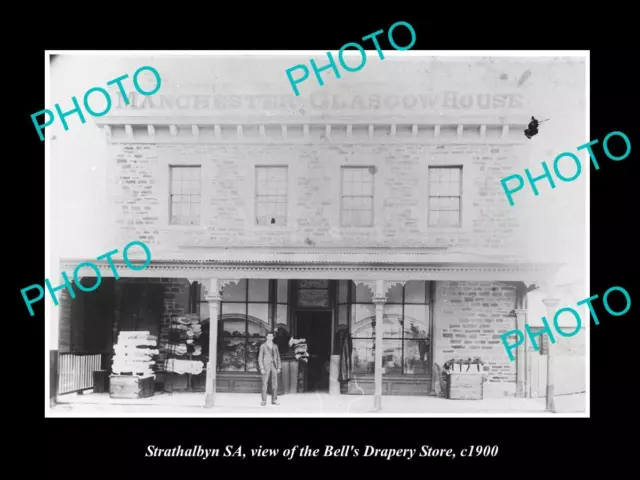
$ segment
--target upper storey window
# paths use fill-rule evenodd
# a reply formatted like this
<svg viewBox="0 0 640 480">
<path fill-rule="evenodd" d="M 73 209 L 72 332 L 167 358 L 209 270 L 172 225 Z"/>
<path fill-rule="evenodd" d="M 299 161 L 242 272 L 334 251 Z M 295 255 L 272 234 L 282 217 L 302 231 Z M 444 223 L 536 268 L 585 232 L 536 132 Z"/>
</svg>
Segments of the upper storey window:
<svg viewBox="0 0 640 480">
<path fill-rule="evenodd" d="M 341 226 L 348 227 L 368 227 L 373 226 L 374 182 L 374 177 L 371 171 L 371 167 L 342 167 L 341 176 Z"/>
<path fill-rule="evenodd" d="M 170 166 L 170 224 L 175 225 L 199 225 L 201 213 L 200 211 L 201 201 L 201 166 Z"/>
<path fill-rule="evenodd" d="M 428 204 L 428 223 L 429 227 L 461 227 L 461 222 L 462 166 L 448 166 L 446 167 L 429 167 Z"/>
<path fill-rule="evenodd" d="M 255 194 L 256 210 L 256 225 L 274 225 L 285 226 L 287 223 L 287 207 L 288 201 L 287 197 L 288 187 L 288 166 L 256 166 L 256 190 Z"/>
</svg>

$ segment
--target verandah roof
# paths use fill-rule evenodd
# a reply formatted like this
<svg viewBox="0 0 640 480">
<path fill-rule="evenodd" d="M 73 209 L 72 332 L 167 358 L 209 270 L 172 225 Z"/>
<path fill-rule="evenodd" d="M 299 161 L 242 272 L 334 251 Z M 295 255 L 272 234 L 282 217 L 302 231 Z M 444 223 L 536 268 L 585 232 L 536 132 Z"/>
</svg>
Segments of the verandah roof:
<svg viewBox="0 0 640 480">
<path fill-rule="evenodd" d="M 402 249 L 380 248 L 376 249 L 266 248 L 223 248 L 191 247 L 159 257 L 153 256 L 150 264 L 144 270 L 131 270 L 120 257 L 112 259 L 121 277 L 145 277 L 186 278 L 191 280 L 257 278 L 302 279 L 320 278 L 327 279 L 378 280 L 400 281 L 417 280 L 490 281 L 514 281 L 538 285 L 550 282 L 562 264 L 525 262 L 512 255 L 460 252 L 443 249 Z M 91 259 L 63 259 L 60 268 L 69 274 L 82 262 L 95 263 L 103 276 L 114 276 L 107 261 Z M 133 265 L 142 265 L 145 256 L 134 256 L 133 249 L 129 258 Z M 85 275 L 92 271 L 87 267 L 83 267 Z"/>
</svg>

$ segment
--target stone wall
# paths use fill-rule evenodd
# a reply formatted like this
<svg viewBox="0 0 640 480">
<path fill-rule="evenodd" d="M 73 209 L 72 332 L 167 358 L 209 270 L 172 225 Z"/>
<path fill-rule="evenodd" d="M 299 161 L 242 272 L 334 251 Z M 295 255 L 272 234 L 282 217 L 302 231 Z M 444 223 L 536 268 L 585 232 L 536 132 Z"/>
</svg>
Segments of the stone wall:
<svg viewBox="0 0 640 480">
<path fill-rule="evenodd" d="M 515 394 L 516 368 L 515 362 L 511 362 L 499 337 L 506 331 L 515 329 L 516 321 L 514 311 L 516 299 L 516 288 L 494 282 L 452 282 L 437 282 L 434 312 L 434 361 L 442 366 L 448 359 L 463 359 L 479 357 L 485 362 L 485 371 L 487 378 L 484 388 L 486 397 L 505 395 Z"/>
<path fill-rule="evenodd" d="M 518 228 L 524 220 L 506 201 L 498 180 L 513 170 L 520 160 L 515 146 L 407 145 L 360 145 L 347 147 L 335 145 L 290 146 L 284 145 L 113 145 L 115 173 L 111 178 L 112 206 L 117 236 L 115 244 L 125 244 L 135 238 L 146 242 L 154 253 L 164 250 L 170 251 L 182 245 L 291 246 L 421 247 L 440 246 L 459 248 L 517 249 L 522 239 Z M 463 165 L 462 228 L 446 229 L 427 227 L 427 170 L 430 165 Z M 263 164 L 289 165 L 289 219 L 286 227 L 257 227 L 251 218 L 254 204 L 253 167 Z M 340 228 L 340 166 L 369 165 L 376 166 L 374 193 L 374 226 L 369 228 Z M 201 225 L 191 227 L 169 226 L 169 165 L 202 165 L 203 212 Z"/>
</svg>

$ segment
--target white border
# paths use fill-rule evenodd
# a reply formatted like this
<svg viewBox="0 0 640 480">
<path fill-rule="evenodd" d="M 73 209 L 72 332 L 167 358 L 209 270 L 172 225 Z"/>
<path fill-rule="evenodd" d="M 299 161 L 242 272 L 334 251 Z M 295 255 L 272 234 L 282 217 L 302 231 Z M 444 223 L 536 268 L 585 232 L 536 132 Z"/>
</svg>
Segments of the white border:
<svg viewBox="0 0 640 480">
<path fill-rule="evenodd" d="M 463 417 L 480 418 L 518 418 L 539 417 L 562 418 L 571 417 L 590 418 L 590 328 L 586 328 L 586 373 L 585 412 L 575 413 L 458 413 L 420 413 L 394 414 L 377 413 L 367 414 L 303 414 L 246 414 L 240 415 L 216 414 L 215 409 L 203 409 L 202 414 L 183 414 L 161 413 L 149 415 L 103 412 L 98 416 L 88 416 L 72 412 L 56 412 L 49 407 L 49 390 L 51 324 L 47 320 L 59 313 L 51 302 L 46 302 L 45 317 L 45 417 L 123 417 L 149 418 L 170 417 L 195 417 L 266 418 L 270 417 L 315 418 L 337 418 L 348 417 L 385 418 L 396 417 L 413 418 L 417 417 L 434 418 L 440 417 L 451 418 Z M 513 50 L 500 51 L 490 50 L 480 51 L 474 50 L 452 51 L 445 50 L 389 51 L 384 50 L 385 57 L 416 56 L 447 57 L 584 57 L 586 61 L 585 68 L 586 79 L 585 84 L 586 108 L 585 125 L 587 136 L 585 143 L 590 142 L 590 51 L 580 50 L 543 51 L 533 50 L 529 51 Z M 164 50 L 130 51 L 124 50 L 96 51 L 46 50 L 45 55 L 45 107 L 50 104 L 50 55 L 112 55 L 147 56 L 151 55 L 234 56 L 287 56 L 326 55 L 327 51 L 322 50 L 278 51 L 216 51 Z M 58 273 L 51 262 L 50 237 L 50 204 L 48 200 L 51 193 L 49 185 L 50 179 L 50 135 L 45 129 L 45 278 L 52 278 L 52 273 Z M 590 170 L 586 168 L 587 173 L 586 198 L 586 242 L 585 277 L 586 288 L 585 299 L 590 295 Z M 377 50 L 366 50 L 367 56 L 378 56 Z M 348 56 L 359 55 L 359 52 L 345 52 Z M 373 407 L 373 395 L 370 399 Z"/>
</svg>

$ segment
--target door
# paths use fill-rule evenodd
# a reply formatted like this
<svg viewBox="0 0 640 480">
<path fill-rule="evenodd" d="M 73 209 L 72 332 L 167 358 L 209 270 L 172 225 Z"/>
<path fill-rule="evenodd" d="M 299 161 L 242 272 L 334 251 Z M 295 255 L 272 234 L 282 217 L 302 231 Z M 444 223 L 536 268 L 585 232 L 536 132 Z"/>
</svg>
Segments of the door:
<svg viewBox="0 0 640 480">
<path fill-rule="evenodd" d="M 298 312 L 297 319 L 298 324 L 297 327 L 298 337 L 306 339 L 308 348 L 309 358 L 306 387 L 307 391 L 329 391 L 329 372 L 331 341 L 332 312 L 312 311 L 310 312 Z"/>
<path fill-rule="evenodd" d="M 159 329 L 162 321 L 162 317 L 164 310 L 164 286 L 159 284 L 151 284 L 125 283 L 123 286 L 123 291 L 120 315 L 119 331 L 148 331 L 153 335 L 159 335 Z"/>
</svg>

